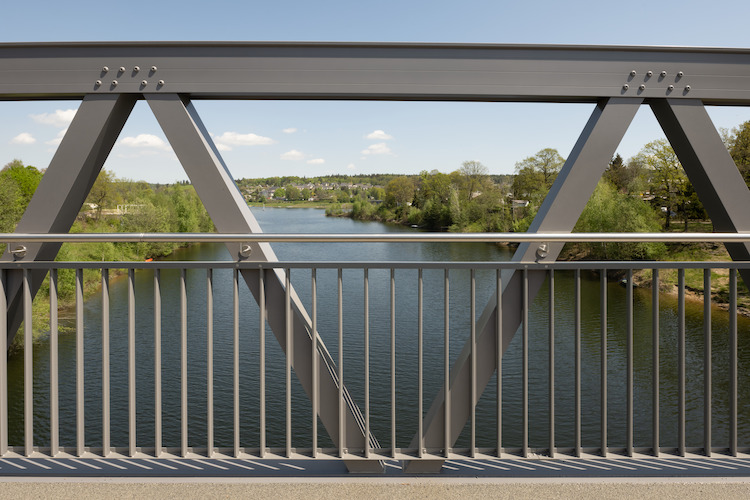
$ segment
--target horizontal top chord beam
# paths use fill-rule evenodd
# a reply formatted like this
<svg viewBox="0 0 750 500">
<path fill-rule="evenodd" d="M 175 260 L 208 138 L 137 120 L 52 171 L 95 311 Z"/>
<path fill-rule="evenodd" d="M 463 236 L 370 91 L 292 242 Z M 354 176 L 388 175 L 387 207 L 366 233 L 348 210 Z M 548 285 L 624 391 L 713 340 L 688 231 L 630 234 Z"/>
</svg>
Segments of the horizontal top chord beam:
<svg viewBox="0 0 750 500">
<path fill-rule="evenodd" d="M 452 44 L 245 42 L 85 42 L 77 43 L 0 43 L 0 100 L 80 99 L 87 94 L 188 93 L 192 99 L 307 99 L 590 102 L 613 97 L 699 99 L 708 104 L 750 105 L 750 50 L 721 48 Z"/>
</svg>

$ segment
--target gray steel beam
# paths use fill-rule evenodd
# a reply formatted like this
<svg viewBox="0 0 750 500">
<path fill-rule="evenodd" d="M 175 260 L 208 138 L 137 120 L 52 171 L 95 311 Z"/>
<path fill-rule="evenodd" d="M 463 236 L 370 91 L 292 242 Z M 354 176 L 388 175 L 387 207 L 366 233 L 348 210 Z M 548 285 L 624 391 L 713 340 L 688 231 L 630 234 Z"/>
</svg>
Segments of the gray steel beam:
<svg viewBox="0 0 750 500">
<path fill-rule="evenodd" d="M 262 231 L 233 180 L 214 143 L 192 104 L 189 100 L 173 94 L 151 95 L 145 97 L 217 229 L 221 233 L 258 233 Z M 265 272 L 265 302 L 268 322 L 281 347 L 289 358 L 299 381 L 308 395 L 312 396 L 312 325 L 311 320 L 295 291 L 290 288 L 292 315 L 292 353 L 286 350 L 285 272 L 279 269 Z M 338 387 L 335 365 L 321 338 L 317 336 L 320 419 L 337 447 L 339 442 Z M 358 408 L 348 396 L 345 417 L 345 433 L 346 447 L 354 449 L 365 447 L 363 418 Z M 262 262 L 277 261 L 276 256 L 268 243 L 251 243 L 250 259 Z M 242 269 L 241 273 L 255 298 L 259 302 L 259 270 Z M 228 242 L 227 247 L 234 258 L 244 259 L 240 252 L 240 244 Z"/>
<path fill-rule="evenodd" d="M 81 104 L 68 130 L 51 161 L 16 230 L 28 233 L 67 233 L 72 225 L 136 101 L 136 97 L 131 95 L 96 95 L 86 97 Z M 22 320 L 22 271 L 10 269 L 7 273 L 8 313 L 8 346 L 12 340 Z M 0 261 L 53 261 L 60 249 L 61 243 L 29 243 L 24 245 L 27 250 L 23 258 L 15 258 L 8 252 L 20 244 L 9 245 Z M 46 274 L 46 271 L 33 271 L 31 277 L 31 290 L 34 297 Z"/>
<path fill-rule="evenodd" d="M 715 230 L 721 232 L 750 232 L 750 219 L 747 214 L 750 207 L 750 191 L 725 146 L 705 109 L 703 103 L 697 100 L 681 100 L 662 99 L 649 103 L 680 161 L 699 198 L 708 212 Z M 726 247 L 733 260 L 740 261 L 750 260 L 750 243 L 727 243 Z M 750 282 L 750 271 L 741 269 L 740 273 L 746 284 Z"/>
<path fill-rule="evenodd" d="M 750 49 L 708 49 L 704 48 L 521 45 L 358 43 L 200 43 L 193 42 L 97 43 L 0 43 L 0 100 L 77 99 L 89 94 L 189 93 L 193 99 L 343 99 L 595 102 L 599 99 L 621 97 L 697 99 L 713 104 L 750 104 Z"/>
<path fill-rule="evenodd" d="M 530 227 L 528 232 L 571 232 L 592 193 L 642 102 L 642 99 L 616 98 L 598 104 Z M 477 403 L 497 367 L 496 296 L 492 296 L 477 322 L 476 399 L 472 403 L 469 390 L 471 379 L 471 345 L 467 342 L 452 368 L 450 376 L 450 442 L 455 443 L 469 418 L 471 407 Z M 521 273 L 503 272 L 502 309 L 502 351 L 506 350 L 522 322 L 522 284 Z M 435 398 L 425 418 L 424 443 L 427 448 L 441 448 L 445 440 L 445 393 L 444 388 Z M 562 249 L 563 243 L 550 243 L 543 259 L 537 252 L 539 245 L 535 243 L 523 243 L 515 252 L 513 260 L 520 262 L 554 262 Z M 545 271 L 528 271 L 528 293 L 531 301 L 542 285 L 546 275 Z M 434 461 L 434 467 L 437 471 L 442 461 Z M 413 448 L 418 441 L 417 435 L 412 442 Z"/>
</svg>

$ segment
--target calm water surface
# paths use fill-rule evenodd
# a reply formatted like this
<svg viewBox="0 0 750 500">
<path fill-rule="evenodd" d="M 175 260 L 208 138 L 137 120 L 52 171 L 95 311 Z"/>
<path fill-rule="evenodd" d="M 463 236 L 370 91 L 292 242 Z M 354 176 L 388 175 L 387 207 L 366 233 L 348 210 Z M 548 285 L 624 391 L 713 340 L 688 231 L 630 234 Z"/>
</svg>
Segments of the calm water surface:
<svg viewBox="0 0 750 500">
<path fill-rule="evenodd" d="M 511 259 L 509 250 L 483 243 L 309 244 L 273 244 L 280 261 L 502 261 Z M 417 270 L 396 270 L 397 447 L 408 447 L 417 429 Z M 369 277 L 371 426 L 382 446 L 390 446 L 390 271 L 370 270 Z M 206 270 L 187 271 L 188 304 L 189 446 L 207 446 L 206 397 Z M 214 271 L 214 398 L 215 446 L 232 446 L 232 296 L 231 271 Z M 573 446 L 573 333 L 573 275 L 559 271 L 555 277 L 555 401 L 557 446 Z M 180 446 L 180 331 L 179 270 L 162 272 L 162 371 L 164 446 Z M 137 445 L 153 447 L 154 430 L 153 272 L 136 272 Z M 600 330 L 599 277 L 584 274 L 582 286 L 583 445 L 599 446 L 601 337 Z M 247 289 L 240 292 L 241 446 L 259 446 L 259 321 L 258 308 Z M 530 312 L 529 414 L 531 447 L 548 446 L 548 288 L 545 284 Z M 625 445 L 625 290 L 616 283 L 608 284 L 608 403 L 609 446 Z M 111 445 L 127 447 L 127 279 L 111 279 Z M 652 405 L 651 302 L 649 291 L 635 290 L 635 446 L 650 446 Z M 439 270 L 424 270 L 424 320 L 425 412 L 443 384 L 444 274 Z M 344 270 L 344 381 L 357 402 L 364 408 L 363 331 L 364 291 L 362 270 Z M 662 446 L 677 446 L 677 304 L 673 298 L 661 298 L 660 414 Z M 101 296 L 95 295 L 85 303 L 84 349 L 86 445 L 101 447 Z M 255 215 L 266 232 L 375 233 L 412 231 L 406 228 L 327 217 L 317 209 L 253 209 Z M 703 305 L 687 303 L 687 446 L 701 446 L 703 433 Z M 713 443 L 724 446 L 728 438 L 728 313 L 713 310 Z M 267 327 L 266 340 L 268 446 L 284 446 L 285 361 L 277 342 Z M 503 359 L 503 438 L 505 447 L 520 447 L 521 348 L 518 334 Z M 60 396 L 60 445 L 75 446 L 75 333 L 66 333 L 59 336 Z M 49 342 L 45 338 L 34 344 L 34 444 L 49 446 Z M 469 271 L 452 270 L 450 288 L 450 351 L 454 360 L 470 335 Z M 318 270 L 318 329 L 334 359 L 337 352 L 337 287 L 335 270 Z M 750 321 L 739 318 L 740 445 L 750 445 L 750 392 L 746 389 L 750 370 Z M 9 359 L 10 445 L 23 445 L 23 355 Z M 478 447 L 493 447 L 496 441 L 496 377 L 492 378 L 477 408 Z M 293 379 L 293 447 L 311 446 L 311 405 L 297 381 Z M 230 260 L 222 245 L 204 244 L 176 252 L 172 260 Z M 494 291 L 494 273 L 477 272 L 477 316 Z M 309 312 L 310 308 L 310 271 L 292 270 L 292 283 Z M 319 446 L 332 446 L 321 425 Z M 469 446 L 466 428 L 456 447 Z"/>
</svg>

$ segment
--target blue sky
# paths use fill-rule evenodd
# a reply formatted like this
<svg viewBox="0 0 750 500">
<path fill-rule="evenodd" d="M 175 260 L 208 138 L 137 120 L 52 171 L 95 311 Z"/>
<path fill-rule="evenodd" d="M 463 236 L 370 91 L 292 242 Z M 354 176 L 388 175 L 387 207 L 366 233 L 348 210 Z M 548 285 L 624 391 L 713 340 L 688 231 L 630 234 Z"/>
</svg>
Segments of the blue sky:
<svg viewBox="0 0 750 500">
<path fill-rule="evenodd" d="M 468 42 L 495 43 L 662 45 L 750 47 L 750 33 L 746 27 L 750 2 L 735 0 L 666 2 L 558 1 L 513 2 L 471 0 L 395 1 L 359 2 L 351 0 L 207 2 L 163 0 L 146 4 L 118 3 L 116 9 L 103 8 L 104 3 L 86 0 L 43 1 L 3 4 L 0 20 L 0 42 L 47 41 L 140 41 L 159 40 Z M 424 169 L 451 172 L 466 160 L 480 160 L 493 173 L 512 173 L 515 163 L 545 147 L 554 147 L 567 156 L 591 111 L 591 105 L 500 103 L 301 102 L 211 102 L 196 102 L 201 116 L 223 151 L 224 158 L 235 178 L 275 175 L 310 176 L 333 173 L 417 173 Z M 0 102 L 0 165 L 17 158 L 43 169 L 48 165 L 56 145 L 78 106 L 76 102 Z M 121 177 L 165 183 L 186 178 L 148 106 L 139 102 L 105 166 Z M 635 154 L 648 141 L 664 137 L 650 111 L 644 107 L 638 115 L 618 150 L 626 158 Z M 710 108 L 709 112 L 717 127 L 730 128 L 750 119 L 750 108 Z"/>
</svg>

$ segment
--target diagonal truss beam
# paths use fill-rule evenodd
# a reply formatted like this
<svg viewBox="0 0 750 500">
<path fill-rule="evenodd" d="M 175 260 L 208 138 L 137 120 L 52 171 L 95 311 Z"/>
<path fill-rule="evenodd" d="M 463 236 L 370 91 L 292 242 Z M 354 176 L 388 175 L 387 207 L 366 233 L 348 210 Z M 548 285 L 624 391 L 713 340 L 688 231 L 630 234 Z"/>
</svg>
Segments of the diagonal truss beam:
<svg viewBox="0 0 750 500">
<path fill-rule="evenodd" d="M 174 94 L 159 95 L 147 94 L 146 99 L 211 218 L 220 233 L 258 233 L 262 231 L 233 180 L 215 145 L 192 103 L 187 99 Z M 311 399 L 313 392 L 312 362 L 313 336 L 312 322 L 295 291 L 290 288 L 292 315 L 292 349 L 287 349 L 286 334 L 287 323 L 285 306 L 286 294 L 284 270 L 265 271 L 265 299 L 268 323 L 291 364 L 302 386 Z M 319 335 L 317 341 L 318 350 L 319 416 L 334 443 L 339 447 L 339 391 L 334 362 Z M 345 391 L 346 409 L 344 419 L 346 447 L 364 448 L 364 421 L 359 409 Z M 252 243 L 251 258 L 260 261 L 277 261 L 276 256 L 268 243 Z M 259 270 L 244 270 L 240 271 L 256 300 L 260 303 Z M 227 247 L 234 258 L 241 258 L 239 244 L 228 243 Z"/>
<path fill-rule="evenodd" d="M 750 205 L 750 191 L 712 122 L 702 102 L 698 100 L 682 100 L 662 99 L 653 101 L 650 105 L 680 161 L 699 198 L 704 205 L 716 231 L 723 232 L 750 232 L 750 220 L 747 216 Z M 750 260 L 750 243 L 727 243 L 726 247 L 733 260 L 740 261 Z M 739 270 L 745 283 L 750 283 L 750 270 Z"/>
<path fill-rule="evenodd" d="M 613 98 L 599 103 L 596 107 L 530 227 L 528 232 L 571 232 L 592 193 L 642 102 L 641 98 Z M 450 416 L 450 428 L 445 431 L 445 388 L 437 395 L 425 417 L 422 447 L 439 448 L 444 446 L 447 434 L 448 445 L 453 446 L 471 415 L 472 411 L 497 368 L 497 298 L 495 294 L 491 299 L 477 322 L 476 331 L 476 400 L 471 401 L 471 345 L 468 341 L 451 370 L 448 397 Z M 522 322 L 522 276 L 511 271 L 503 274 L 502 306 L 502 352 L 506 350 Z M 519 246 L 512 260 L 522 262 L 555 261 L 564 243 L 549 244 L 547 254 L 542 260 L 537 254 L 538 244 L 525 243 Z M 546 276 L 543 271 L 528 271 L 528 294 L 531 301 L 541 287 Z M 412 447 L 419 446 L 419 436 L 415 436 Z M 411 462 L 420 469 L 430 465 Z M 439 470 L 440 460 L 432 468 Z"/>
<path fill-rule="evenodd" d="M 74 221 L 135 104 L 136 96 L 123 94 L 119 95 L 91 95 L 84 98 L 75 116 L 15 231 L 26 233 L 67 233 Z M 8 344 L 10 345 L 23 318 L 22 297 L 22 272 L 18 270 L 7 270 Z M 24 244 L 27 250 L 24 258 L 15 260 L 8 247 L 2 257 L 2 261 L 47 261 L 54 260 L 60 248 L 60 243 Z M 37 293 L 47 271 L 31 271 L 32 297 Z"/>
</svg>

